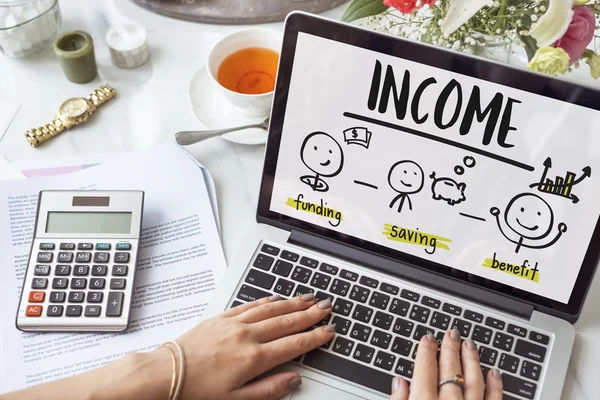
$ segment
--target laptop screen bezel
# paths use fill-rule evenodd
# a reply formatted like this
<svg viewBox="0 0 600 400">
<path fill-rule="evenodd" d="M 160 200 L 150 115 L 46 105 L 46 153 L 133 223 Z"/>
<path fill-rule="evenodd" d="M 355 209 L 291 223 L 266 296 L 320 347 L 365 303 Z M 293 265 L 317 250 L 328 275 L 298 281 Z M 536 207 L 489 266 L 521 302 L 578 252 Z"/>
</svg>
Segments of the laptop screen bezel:
<svg viewBox="0 0 600 400">
<path fill-rule="evenodd" d="M 300 32 L 342 42 L 346 44 L 405 59 L 522 90 L 600 111 L 600 91 L 530 71 L 409 40 L 300 12 L 293 12 L 286 17 L 284 35 L 277 76 L 257 212 L 257 221 L 288 230 L 298 230 L 356 247 L 446 276 L 459 279 L 465 283 L 495 291 L 531 304 L 538 310 L 548 312 L 568 320 L 575 320 L 579 314 L 593 277 L 600 254 L 600 218 L 597 222 L 568 304 L 527 292 L 496 282 L 487 284 L 478 276 L 394 250 L 371 242 L 296 219 L 270 210 L 271 199 L 277 164 L 282 130 L 286 111 L 288 91 L 292 74 L 297 37 Z M 472 283 L 473 278 L 479 278 L 482 284 Z"/>
</svg>

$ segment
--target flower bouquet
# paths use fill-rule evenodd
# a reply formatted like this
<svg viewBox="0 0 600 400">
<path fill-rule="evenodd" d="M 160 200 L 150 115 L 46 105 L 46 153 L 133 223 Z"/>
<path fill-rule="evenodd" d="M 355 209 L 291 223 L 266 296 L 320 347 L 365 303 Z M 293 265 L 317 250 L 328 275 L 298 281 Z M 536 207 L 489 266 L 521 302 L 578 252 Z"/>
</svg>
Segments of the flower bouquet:
<svg viewBox="0 0 600 400">
<path fill-rule="evenodd" d="M 349 22 L 365 18 L 360 24 L 384 32 L 476 55 L 482 54 L 491 43 L 515 44 L 524 47 L 528 59 L 527 68 L 540 72 L 555 75 L 563 74 L 585 63 L 589 66 L 591 76 L 596 80 L 600 75 L 600 55 L 595 43 L 600 37 L 596 32 L 597 20 L 600 15 L 600 0 L 351 0 L 342 17 L 342 21 Z"/>
</svg>

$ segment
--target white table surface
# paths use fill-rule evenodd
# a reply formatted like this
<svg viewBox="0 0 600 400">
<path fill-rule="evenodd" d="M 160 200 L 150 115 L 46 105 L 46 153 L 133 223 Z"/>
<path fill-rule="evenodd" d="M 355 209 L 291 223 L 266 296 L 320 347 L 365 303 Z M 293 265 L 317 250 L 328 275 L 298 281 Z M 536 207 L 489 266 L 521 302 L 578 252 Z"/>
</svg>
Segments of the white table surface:
<svg viewBox="0 0 600 400">
<path fill-rule="evenodd" d="M 245 27 L 199 24 L 172 19 L 151 13 L 127 0 L 60 0 L 63 17 L 63 30 L 85 30 L 94 38 L 99 77 L 90 83 L 81 85 L 67 82 L 51 48 L 25 59 L 10 59 L 0 54 L 0 100 L 20 105 L 20 109 L 0 142 L 0 154 L 10 161 L 17 161 L 141 149 L 172 139 L 172 135 L 177 131 L 203 128 L 192 113 L 187 98 L 188 81 L 194 72 L 203 65 L 211 46 L 226 34 Z M 226 258 L 230 259 L 250 226 L 254 223 L 265 146 L 248 146 L 236 144 L 217 138 L 187 148 L 212 174 L 216 182 Z M 600 315 L 595 307 L 600 301 L 600 279 L 595 279 L 580 318 L 576 324 L 577 336 L 563 393 L 563 399 L 594 399 L 599 397 L 594 382 L 600 374 Z M 26 130 L 49 122 L 64 99 L 86 95 L 102 83 L 109 83 L 119 90 L 118 98 L 99 110 L 87 123 L 57 137 L 36 150 L 26 143 L 23 134 Z M 112 65 L 104 37 L 109 27 L 132 19 L 146 28 L 152 59 L 139 69 L 123 70 Z M 344 7 L 340 7 L 323 15 L 339 19 Z M 281 31 L 282 23 L 263 25 Z"/>
</svg>

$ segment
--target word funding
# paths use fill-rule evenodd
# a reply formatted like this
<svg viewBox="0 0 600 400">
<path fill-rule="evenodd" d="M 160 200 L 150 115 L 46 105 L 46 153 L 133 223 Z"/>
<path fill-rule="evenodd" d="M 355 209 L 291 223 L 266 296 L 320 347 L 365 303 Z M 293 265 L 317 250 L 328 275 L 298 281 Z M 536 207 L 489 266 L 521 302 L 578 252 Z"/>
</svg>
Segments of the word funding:
<svg viewBox="0 0 600 400">
<path fill-rule="evenodd" d="M 472 127 L 475 118 L 481 124 L 487 119 L 483 133 L 482 144 L 489 145 L 492 141 L 497 127 L 498 129 L 496 140 L 500 147 L 509 148 L 515 146 L 507 141 L 509 132 L 518 130 L 511 125 L 511 116 L 514 104 L 521 103 L 521 101 L 505 96 L 500 92 L 496 93 L 491 101 L 483 108 L 481 102 L 481 89 L 474 85 L 464 107 L 463 103 L 465 99 L 463 88 L 457 80 L 452 79 L 442 88 L 435 78 L 431 77 L 419 82 L 411 82 L 411 73 L 406 69 L 400 86 L 396 80 L 392 66 L 388 65 L 384 76 L 382 78 L 382 63 L 377 60 L 375 65 L 367 104 L 369 109 L 383 114 L 387 112 L 391 97 L 396 114 L 397 120 L 404 120 L 410 108 L 410 115 L 415 123 L 423 124 L 431 117 L 427 109 L 432 107 L 434 124 L 443 131 L 456 125 L 462 113 L 459 129 L 460 136 L 468 135 Z M 422 95 L 430 86 L 439 93 L 436 101 L 421 102 Z M 452 96 L 456 99 L 454 109 L 446 110 L 447 106 L 451 106 L 455 102 L 448 103 Z M 443 120 L 448 111 L 451 115 L 450 119 Z"/>
</svg>

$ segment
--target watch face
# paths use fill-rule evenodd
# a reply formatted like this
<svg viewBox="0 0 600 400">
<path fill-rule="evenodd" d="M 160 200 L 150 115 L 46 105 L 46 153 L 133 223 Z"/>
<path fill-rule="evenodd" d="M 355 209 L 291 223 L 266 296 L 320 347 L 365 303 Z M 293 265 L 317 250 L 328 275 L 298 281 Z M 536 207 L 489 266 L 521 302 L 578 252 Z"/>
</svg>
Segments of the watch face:
<svg viewBox="0 0 600 400">
<path fill-rule="evenodd" d="M 84 114 L 87 110 L 88 106 L 86 101 L 82 98 L 73 98 L 64 102 L 61 106 L 59 110 L 60 114 L 66 117 L 75 118 L 80 116 Z"/>
</svg>

